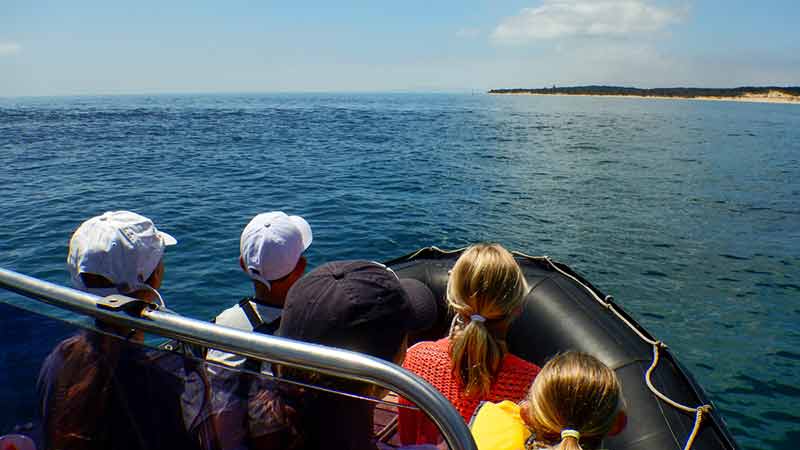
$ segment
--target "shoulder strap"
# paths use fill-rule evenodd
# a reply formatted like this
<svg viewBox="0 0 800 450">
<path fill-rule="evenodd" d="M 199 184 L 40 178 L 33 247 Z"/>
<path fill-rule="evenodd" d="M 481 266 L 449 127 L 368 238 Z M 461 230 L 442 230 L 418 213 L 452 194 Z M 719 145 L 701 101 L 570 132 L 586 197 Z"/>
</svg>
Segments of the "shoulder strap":
<svg viewBox="0 0 800 450">
<path fill-rule="evenodd" d="M 262 322 L 262 324 L 257 327 L 255 327 L 253 331 L 265 334 L 273 335 L 276 332 L 280 325 L 281 320 L 281 316 L 279 316 L 271 322 Z"/>
<path fill-rule="evenodd" d="M 280 325 L 281 316 L 269 322 L 264 322 L 253 305 L 253 297 L 248 297 L 243 299 L 239 303 L 239 305 L 245 313 L 253 328 L 253 332 L 273 335 Z M 251 358 L 246 358 L 244 365 L 246 369 L 257 373 L 261 371 L 262 362 Z"/>
<path fill-rule="evenodd" d="M 251 325 L 254 331 L 259 327 L 264 324 L 262 319 L 256 310 L 252 303 L 253 299 L 252 297 L 246 297 L 239 301 L 238 305 L 242 309 Z"/>
<path fill-rule="evenodd" d="M 276 332 L 280 325 L 281 316 L 280 316 L 274 320 L 270 322 L 261 322 L 263 323 L 252 331 L 255 332 L 272 335 Z M 261 361 L 256 360 L 248 357 L 245 361 L 245 368 L 254 372 L 260 372 L 262 364 Z"/>
</svg>

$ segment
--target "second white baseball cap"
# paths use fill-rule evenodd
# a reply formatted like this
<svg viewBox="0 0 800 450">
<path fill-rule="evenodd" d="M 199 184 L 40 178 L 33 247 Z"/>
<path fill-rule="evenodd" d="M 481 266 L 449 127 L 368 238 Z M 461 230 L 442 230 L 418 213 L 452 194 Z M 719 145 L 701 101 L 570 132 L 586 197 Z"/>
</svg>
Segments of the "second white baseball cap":
<svg viewBox="0 0 800 450">
<path fill-rule="evenodd" d="M 245 270 L 252 279 L 260 281 L 270 288 L 270 281 L 282 278 L 289 274 L 296 266 L 302 254 L 311 244 L 313 237 L 311 229 L 306 220 L 299 216 L 290 216 L 280 211 L 258 214 L 248 224 L 242 233 L 240 241 L 240 251 Z"/>
</svg>

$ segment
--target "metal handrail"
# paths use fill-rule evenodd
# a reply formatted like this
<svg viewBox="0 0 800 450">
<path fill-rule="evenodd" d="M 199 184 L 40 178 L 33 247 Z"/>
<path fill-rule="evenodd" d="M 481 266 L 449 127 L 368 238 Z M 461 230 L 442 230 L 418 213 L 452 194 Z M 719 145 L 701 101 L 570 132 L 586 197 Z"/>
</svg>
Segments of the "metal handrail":
<svg viewBox="0 0 800 450">
<path fill-rule="evenodd" d="M 446 443 L 453 449 L 477 450 L 469 430 L 458 412 L 438 391 L 418 376 L 383 360 L 354 352 L 257 333 L 246 332 L 201 321 L 162 311 L 145 308 L 137 315 L 97 307 L 101 297 L 0 268 L 0 287 L 37 300 L 118 326 L 133 328 L 189 343 L 205 346 L 248 357 L 294 367 L 313 370 L 328 375 L 356 381 L 371 383 L 395 392 L 414 403 L 438 426 Z"/>
</svg>

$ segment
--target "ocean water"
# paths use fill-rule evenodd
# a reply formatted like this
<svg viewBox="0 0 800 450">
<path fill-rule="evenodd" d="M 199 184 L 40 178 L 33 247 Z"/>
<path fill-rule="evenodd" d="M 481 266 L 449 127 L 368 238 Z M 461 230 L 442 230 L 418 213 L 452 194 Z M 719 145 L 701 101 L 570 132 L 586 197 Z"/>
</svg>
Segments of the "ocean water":
<svg viewBox="0 0 800 450">
<path fill-rule="evenodd" d="M 163 295 L 169 305 L 180 313 L 206 320 L 250 291 L 249 283 L 238 267 L 238 236 L 243 227 L 258 211 L 277 210 L 303 215 L 312 225 L 315 240 L 307 255 L 312 266 L 344 258 L 389 259 L 429 245 L 455 249 L 476 241 L 495 241 L 528 254 L 546 254 L 573 267 L 616 300 L 656 336 L 665 341 L 708 391 L 740 444 L 747 449 L 790 449 L 800 440 L 800 162 L 800 107 L 794 105 L 631 99 L 426 94 L 287 94 L 283 95 L 185 95 L 0 99 L 0 266 L 66 285 L 65 260 L 69 235 L 83 220 L 108 210 L 129 209 L 153 218 L 158 227 L 174 235 L 180 243 L 168 250 Z"/>
</svg>

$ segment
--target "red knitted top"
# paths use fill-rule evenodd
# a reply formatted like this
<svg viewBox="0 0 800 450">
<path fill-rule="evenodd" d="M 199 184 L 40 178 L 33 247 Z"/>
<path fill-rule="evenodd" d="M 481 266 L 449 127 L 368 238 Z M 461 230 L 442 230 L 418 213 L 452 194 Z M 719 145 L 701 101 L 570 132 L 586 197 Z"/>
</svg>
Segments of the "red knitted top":
<svg viewBox="0 0 800 450">
<path fill-rule="evenodd" d="M 437 341 L 421 342 L 409 348 L 402 367 L 417 374 L 434 386 L 454 405 L 466 422 L 470 420 L 477 406 L 483 401 L 499 402 L 503 400 L 520 401 L 524 398 L 533 380 L 540 370 L 538 366 L 511 354 L 505 355 L 496 379 L 486 396 L 467 397 L 464 393 L 460 380 L 453 377 L 451 364 L 449 339 L 445 338 Z M 437 444 L 441 439 L 438 429 L 421 411 L 399 408 L 399 430 L 401 442 L 405 445 L 416 444 Z M 412 403 L 401 398 L 399 403 L 409 405 Z"/>
</svg>

